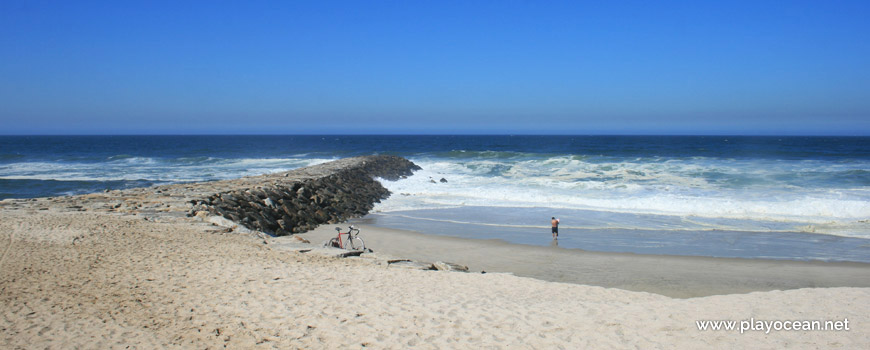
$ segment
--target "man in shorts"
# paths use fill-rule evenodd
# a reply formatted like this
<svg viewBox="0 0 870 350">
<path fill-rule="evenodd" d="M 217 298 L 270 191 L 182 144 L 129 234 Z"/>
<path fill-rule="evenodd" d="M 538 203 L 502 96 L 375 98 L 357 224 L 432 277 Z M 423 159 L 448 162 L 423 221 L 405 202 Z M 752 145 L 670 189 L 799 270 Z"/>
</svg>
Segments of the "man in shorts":
<svg viewBox="0 0 870 350">
<path fill-rule="evenodd" d="M 552 228 L 551 230 L 554 241 L 558 236 L 558 226 L 560 222 L 559 219 L 557 219 L 554 217 L 551 218 L 551 223 Z"/>
</svg>

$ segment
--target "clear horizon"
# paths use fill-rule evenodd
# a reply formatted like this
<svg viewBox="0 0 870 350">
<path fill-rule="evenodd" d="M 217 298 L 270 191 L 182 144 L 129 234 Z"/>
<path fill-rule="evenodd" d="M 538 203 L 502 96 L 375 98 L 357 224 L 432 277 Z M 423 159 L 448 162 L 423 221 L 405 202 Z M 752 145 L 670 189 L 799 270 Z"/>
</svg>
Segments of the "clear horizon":
<svg viewBox="0 0 870 350">
<path fill-rule="evenodd" d="M 542 136 L 587 137 L 745 137 L 749 138 L 756 137 L 768 138 L 781 137 L 814 137 L 823 138 L 827 137 L 860 138 L 870 138 L 870 135 L 846 134 L 730 134 L 726 133 L 718 134 L 616 134 L 609 133 L 591 134 L 552 133 L 550 134 L 534 133 L 428 133 L 377 133 L 363 134 L 341 133 L 300 133 L 294 134 L 290 133 L 278 134 L 258 133 L 234 134 L 200 133 L 172 133 L 158 134 L 152 133 L 102 134 L 90 133 L 68 134 L 22 134 L 0 134 L 0 137 L 90 137 L 96 137 L 100 136 L 111 137 L 140 136 L 174 136 L 178 137 L 189 136 L 326 136 L 330 137 L 353 136 Z"/>
<path fill-rule="evenodd" d="M 0 4 L 0 135 L 621 135 L 870 136 L 870 35 L 870 3 L 859 1 L 773 3 L 743 1 L 720 3 L 668 1 L 652 3 L 636 1 L 604 3 L 547 2 L 365 2 L 360 1 L 221 3 L 198 1 L 176 3 L 10 1 Z"/>
</svg>

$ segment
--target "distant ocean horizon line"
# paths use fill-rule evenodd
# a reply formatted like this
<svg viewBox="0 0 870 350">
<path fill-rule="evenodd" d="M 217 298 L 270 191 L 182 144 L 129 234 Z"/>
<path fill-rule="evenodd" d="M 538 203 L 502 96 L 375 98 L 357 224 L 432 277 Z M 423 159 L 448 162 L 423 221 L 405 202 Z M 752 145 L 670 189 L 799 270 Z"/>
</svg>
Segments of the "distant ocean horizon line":
<svg viewBox="0 0 870 350">
<path fill-rule="evenodd" d="M 624 134 L 610 133 L 590 133 L 586 134 L 576 133 L 140 133 L 111 133 L 53 134 L 49 133 L 43 134 L 0 134 L 1 137 L 112 137 L 135 136 L 139 137 L 158 136 L 170 136 L 174 137 L 185 136 L 328 136 L 332 137 L 339 136 L 423 136 L 427 137 L 436 136 L 551 136 L 578 137 L 772 137 L 834 137 L 855 138 L 870 137 L 870 133 L 864 134 L 725 134 L 707 134 L 701 133 L 697 134 L 663 133 L 659 134 L 629 133 Z"/>
</svg>

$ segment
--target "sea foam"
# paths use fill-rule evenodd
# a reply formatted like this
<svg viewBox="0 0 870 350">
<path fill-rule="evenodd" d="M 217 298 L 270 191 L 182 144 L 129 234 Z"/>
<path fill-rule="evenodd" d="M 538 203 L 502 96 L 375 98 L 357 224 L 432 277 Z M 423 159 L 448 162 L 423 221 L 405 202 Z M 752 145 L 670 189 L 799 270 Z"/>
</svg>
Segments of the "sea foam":
<svg viewBox="0 0 870 350">
<path fill-rule="evenodd" d="M 430 158 L 412 159 L 424 168 L 409 179 L 383 183 L 395 196 L 375 207 L 375 211 L 383 213 L 428 209 L 464 207 L 552 208 L 612 213 L 614 220 L 626 221 L 624 214 L 673 217 L 668 220 L 675 229 L 697 228 L 689 222 L 703 219 L 706 228 L 763 230 L 767 227 L 776 226 L 776 230 L 809 230 L 861 236 L 867 236 L 865 221 L 870 219 L 870 193 L 865 186 L 844 181 L 841 174 L 856 171 L 867 164 L 830 164 L 818 161 L 773 161 L 714 159 L 697 157 L 680 159 L 650 158 L 619 159 L 579 157 L 561 155 L 536 158 L 532 155 L 518 155 L 510 157 L 504 154 L 494 158 L 468 157 L 456 159 Z M 644 227 L 643 223 L 633 219 L 631 228 Z"/>
</svg>

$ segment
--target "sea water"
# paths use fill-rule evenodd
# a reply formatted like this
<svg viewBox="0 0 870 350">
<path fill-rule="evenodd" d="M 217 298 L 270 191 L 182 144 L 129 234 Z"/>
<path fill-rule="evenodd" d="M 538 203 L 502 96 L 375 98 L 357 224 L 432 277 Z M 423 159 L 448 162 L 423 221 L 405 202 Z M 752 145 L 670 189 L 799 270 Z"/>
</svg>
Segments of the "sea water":
<svg viewBox="0 0 870 350">
<path fill-rule="evenodd" d="M 365 221 L 374 225 L 471 238 L 498 239 L 520 244 L 549 245 L 599 251 L 737 257 L 870 262 L 870 137 L 618 136 L 9 136 L 0 138 L 0 198 L 70 195 L 104 190 L 183 182 L 219 180 L 288 170 L 355 155 L 392 154 L 408 158 L 424 168 L 411 177 L 393 182 L 381 181 L 394 195 L 378 204 Z M 561 220 L 559 241 L 551 242 L 549 226 L 551 216 Z"/>
</svg>

